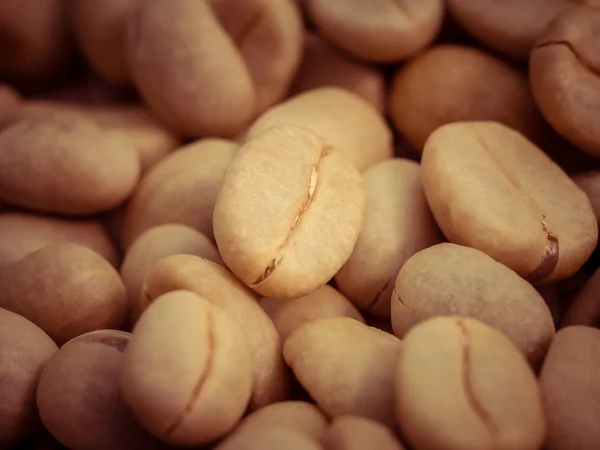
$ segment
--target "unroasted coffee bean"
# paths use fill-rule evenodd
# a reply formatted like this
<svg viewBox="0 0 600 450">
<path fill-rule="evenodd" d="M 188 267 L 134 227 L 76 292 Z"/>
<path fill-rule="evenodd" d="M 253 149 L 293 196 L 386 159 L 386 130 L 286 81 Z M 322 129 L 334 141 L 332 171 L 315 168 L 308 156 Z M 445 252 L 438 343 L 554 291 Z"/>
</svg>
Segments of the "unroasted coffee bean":
<svg viewBox="0 0 600 450">
<path fill-rule="evenodd" d="M 590 200 L 593 209 L 597 219 L 600 223 L 600 170 L 595 170 L 574 176 L 573 179 L 578 186 L 585 192 Z"/>
<path fill-rule="evenodd" d="M 230 137 L 240 132 L 246 123 L 258 112 L 262 111 L 283 96 L 300 61 L 302 40 L 300 14 L 290 1 L 268 0 L 254 0 L 241 3 L 228 0 L 197 1 L 193 0 L 177 0 L 171 1 L 151 0 L 142 2 L 141 7 L 131 18 L 129 25 L 128 52 L 131 72 L 139 90 L 155 113 L 173 128 L 186 136 L 197 137 L 210 135 Z"/>
<path fill-rule="evenodd" d="M 37 326 L 21 316 L 0 307 L 0 448 L 9 448 L 23 439 L 35 433 L 40 427 L 40 422 L 37 411 L 35 398 L 37 385 L 42 368 L 57 350 L 56 344 Z"/>
<path fill-rule="evenodd" d="M 325 285 L 315 291 L 305 296 L 290 300 L 274 300 L 280 304 L 272 313 L 271 317 L 283 342 L 298 328 L 306 323 L 320 318 L 333 317 L 348 317 L 358 321 L 364 324 L 364 320 L 354 305 L 343 295 L 334 288 L 329 285 Z M 268 298 L 262 298 L 260 303 L 264 300 Z"/>
<path fill-rule="evenodd" d="M 530 73 L 532 90 L 541 111 L 552 127 L 577 146 L 595 156 L 600 158 L 600 133 L 597 129 L 598 105 L 600 101 L 600 38 L 597 33 L 600 26 L 600 9 L 582 6 L 573 9 L 556 20 L 537 41 L 530 57 Z"/>
<path fill-rule="evenodd" d="M 50 244 L 67 243 L 77 244 L 90 248 L 100 254 L 114 266 L 118 264 L 118 254 L 106 231 L 97 220 L 71 220 L 18 212 L 6 212 L 0 215 L 0 269 L 4 269 L 29 254 Z"/>
<path fill-rule="evenodd" d="M 144 283 L 143 292 L 140 298 L 140 311 L 145 310 L 155 298 L 167 292 L 183 289 L 193 292 L 221 308 L 237 321 L 245 333 L 252 354 L 253 378 L 253 389 L 250 407 L 256 409 L 287 398 L 287 375 L 281 353 L 280 339 L 272 322 L 257 302 L 256 295 L 239 281 L 226 269 L 218 264 L 194 255 L 172 255 L 159 260 L 148 272 Z"/>
<path fill-rule="evenodd" d="M 84 334 L 70 341 L 59 350 L 44 367 L 37 390 L 37 403 L 43 423 L 53 436 L 68 448 L 79 449 L 130 449 L 135 448 L 156 449 L 165 447 L 149 434 L 136 420 L 126 405 L 120 392 L 120 379 L 126 351 L 130 338 L 130 333 L 111 330 L 101 330 Z"/>
<path fill-rule="evenodd" d="M 332 1 L 326 0 L 305 0 L 306 8 L 311 18 L 325 37 L 356 57 L 369 61 L 380 62 L 395 62 L 414 55 L 433 41 L 442 26 L 444 2 L 440 0 L 380 0 L 369 2 L 358 0 Z"/>
<path fill-rule="evenodd" d="M 216 242 L 224 262 L 240 280 L 262 295 L 283 299 L 289 299 L 308 294 L 325 284 L 341 267 L 351 254 L 363 222 L 365 203 L 364 187 L 359 173 L 343 155 L 314 133 L 307 129 L 295 126 L 279 126 L 268 129 L 247 142 L 239 151 L 227 169 L 223 179 L 214 212 L 213 223 Z"/>
<path fill-rule="evenodd" d="M 123 225 L 122 241 L 124 248 L 128 248 L 143 232 L 155 226 L 171 223 L 179 223 L 195 229 L 212 239 L 213 235 L 212 215 L 221 180 L 227 166 L 236 153 L 239 145 L 232 141 L 217 139 L 205 139 L 184 146 L 162 160 L 142 178 L 133 196 L 127 205 Z"/>
<path fill-rule="evenodd" d="M 147 309 L 135 326 L 124 360 L 121 387 L 126 402 L 137 417 L 151 432 L 170 444 L 194 446 L 210 442 L 227 434 L 242 416 L 250 399 L 252 383 L 252 363 L 246 337 L 238 323 L 225 312 L 199 296 L 187 291 L 173 291 L 160 297 Z"/>
<path fill-rule="evenodd" d="M 417 323 L 434 316 L 455 315 L 473 317 L 504 333 L 535 367 L 539 368 L 554 334 L 553 318 L 544 300 L 532 286 L 507 267 L 478 250 L 453 244 L 445 243 L 421 251 L 408 260 L 399 272 L 392 297 L 392 324 L 396 335 L 401 338 Z"/>
<path fill-rule="evenodd" d="M 301 401 L 283 401 L 285 402 L 274 403 L 258 410 L 249 415 L 239 424 L 234 433 L 243 433 L 250 428 L 260 428 L 275 427 L 283 429 L 289 429 L 301 434 L 305 435 L 318 442 L 321 437 L 327 428 L 328 423 L 327 419 L 321 411 L 313 404 Z"/>
<path fill-rule="evenodd" d="M 532 96 L 527 79 L 523 73 L 497 58 L 476 48 L 448 44 L 434 47 L 414 59 L 400 69 L 395 76 L 390 96 L 390 109 L 392 120 L 400 132 L 419 152 L 431 133 L 444 124 L 462 121 L 472 121 L 493 120 L 504 124 L 521 132 L 533 140 L 538 140 L 545 128 Z"/>
<path fill-rule="evenodd" d="M 43 120 L 25 120 L 10 126 L 0 133 L 0 197 L 11 203 L 43 212 L 70 214 L 90 214 L 104 211 L 117 206 L 127 199 L 137 184 L 140 171 L 140 164 L 136 153 L 128 143 L 117 136 L 102 133 L 101 128 L 88 118 L 69 115 Z"/>
<path fill-rule="evenodd" d="M 334 418 L 342 415 L 353 414 L 379 421 L 387 425 L 392 425 L 395 421 L 393 406 L 393 380 L 397 356 L 401 349 L 401 341 L 394 336 L 363 324 L 351 318 L 339 317 L 314 320 L 297 329 L 285 342 L 283 352 L 286 361 L 301 384 L 324 412 Z"/>
<path fill-rule="evenodd" d="M 433 219 L 422 189 L 419 164 L 403 159 L 389 159 L 372 166 L 363 173 L 366 196 L 366 205 L 365 220 L 357 242 L 350 258 L 335 276 L 335 280 L 340 290 L 361 309 L 388 318 L 390 314 L 390 299 L 394 281 L 401 267 L 414 253 L 437 243 L 443 239 Z"/>
<path fill-rule="evenodd" d="M 409 442 L 417 450 L 454 450 L 475 449 L 538 450 L 544 442 L 546 429 L 541 397 L 535 375 L 517 348 L 501 333 L 477 320 L 453 316 L 447 316 L 427 320 L 416 327 L 406 335 L 395 373 L 395 398 L 398 423 Z"/>
<path fill-rule="evenodd" d="M 329 86 L 340 87 L 359 95 L 371 103 L 378 111 L 383 112 L 385 105 L 385 80 L 383 74 L 374 67 L 355 61 L 334 48 L 316 34 L 308 33 L 305 39 L 303 60 L 292 85 L 291 92 L 296 94 L 318 88 Z"/>
<path fill-rule="evenodd" d="M 126 287 L 129 300 L 130 321 L 134 324 L 141 312 L 140 307 L 140 299 L 145 278 L 148 272 L 155 263 L 166 256 L 180 254 L 188 254 L 200 256 L 220 264 L 222 264 L 221 258 L 214 244 L 203 234 L 185 225 L 173 224 L 168 224 L 151 228 L 140 235 L 130 247 L 125 255 L 120 271 L 121 276 Z"/>
<path fill-rule="evenodd" d="M 30 320 L 41 328 L 59 345 L 86 332 L 106 328 L 113 328 L 117 329 L 123 325 L 127 316 L 128 306 L 125 288 L 116 270 L 99 254 L 88 248 L 73 244 L 51 244 L 26 256 L 15 264 L 0 272 L 0 306 L 19 314 Z"/>
<path fill-rule="evenodd" d="M 358 416 L 348 415 L 337 417 L 325 433 L 321 441 L 325 450 L 363 450 L 369 448 L 381 450 L 404 450 L 403 446 L 390 429 L 377 422 Z"/>
<path fill-rule="evenodd" d="M 584 286 L 572 300 L 566 312 L 562 322 L 562 326 L 579 325 L 600 326 L 600 269 L 597 269 L 593 275 L 589 278 Z"/>
<path fill-rule="evenodd" d="M 269 109 L 257 119 L 247 132 L 247 138 L 252 139 L 272 126 L 285 125 L 295 125 L 309 129 L 325 140 L 326 144 L 343 154 L 361 171 L 382 160 L 392 157 L 393 153 L 391 131 L 383 118 L 372 105 L 357 95 L 343 89 L 332 87 L 323 87 L 297 95 Z"/>
<path fill-rule="evenodd" d="M 569 326 L 559 331 L 552 343 L 540 375 L 540 382 L 548 424 L 548 435 L 547 450 L 575 449 L 590 450 L 600 448 L 600 425 L 597 418 L 600 413 L 600 386 L 597 381 L 600 370 L 600 329 L 583 326 Z"/>
<path fill-rule="evenodd" d="M 423 187 L 434 216 L 441 229 L 451 242 L 477 248 L 512 269 L 532 283 L 548 283 L 567 278 L 575 273 L 586 261 L 595 247 L 598 239 L 598 225 L 588 198 L 563 171 L 536 146 L 516 131 L 495 122 L 464 122 L 442 126 L 432 134 L 425 145 L 421 165 Z"/>
<path fill-rule="evenodd" d="M 116 135 L 127 147 L 131 147 L 137 152 L 141 166 L 142 172 L 145 172 L 169 152 L 176 148 L 180 143 L 178 137 L 168 130 L 153 117 L 145 108 L 136 105 L 128 106 L 105 106 L 86 104 L 79 102 L 29 100 L 22 103 L 16 114 L 15 121 L 27 119 L 45 119 L 68 113 L 82 114 L 96 123 L 102 130 L 104 134 Z"/>
<path fill-rule="evenodd" d="M 469 0 L 448 0 L 448 8 L 456 20 L 471 34 L 482 42 L 513 57 L 526 60 L 533 46 L 536 39 L 548 26 L 554 19 L 579 4 L 600 5 L 597 0 L 505 0 L 501 1 L 489 0 L 473 1 Z"/>
<path fill-rule="evenodd" d="M 128 82 L 130 78 L 126 52 L 126 39 L 127 23 L 130 15 L 141 2 L 137 0 L 111 0 L 99 2 L 92 0 L 71 0 L 68 4 L 70 16 L 77 39 L 82 50 L 87 59 L 97 72 L 110 81 L 121 83 Z"/>
</svg>

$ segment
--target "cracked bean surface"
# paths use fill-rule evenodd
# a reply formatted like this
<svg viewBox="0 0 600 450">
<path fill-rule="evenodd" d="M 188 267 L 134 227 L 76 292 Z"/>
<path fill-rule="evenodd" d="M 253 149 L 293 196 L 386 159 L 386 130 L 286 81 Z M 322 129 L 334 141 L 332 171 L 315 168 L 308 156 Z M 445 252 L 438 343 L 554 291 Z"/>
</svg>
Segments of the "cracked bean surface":
<svg viewBox="0 0 600 450">
<path fill-rule="evenodd" d="M 493 122 L 461 122 L 442 126 L 433 133 L 426 142 L 421 163 L 421 172 L 424 191 L 436 221 L 448 239 L 453 243 L 477 248 L 507 266 L 532 283 L 548 283 L 567 278 L 578 271 L 591 254 L 598 240 L 598 225 L 589 200 L 584 192 L 539 148 L 519 133 L 501 124 Z"/>
<path fill-rule="evenodd" d="M 252 360 L 246 337 L 238 323 L 225 312 L 208 301 L 189 291 L 172 291 L 155 300 L 137 322 L 125 356 L 121 381 L 121 387 L 125 400 L 133 412 L 144 426 L 167 443 L 178 445 L 199 445 L 213 441 L 227 434 L 244 414 L 249 402 L 252 388 Z"/>
<path fill-rule="evenodd" d="M 535 368 L 540 366 L 554 334 L 554 327 L 552 315 L 544 300 L 536 290 L 516 273 L 479 250 L 448 243 L 444 243 L 423 250 L 409 259 L 399 272 L 392 296 L 392 325 L 395 333 L 400 339 L 416 324 L 431 317 L 451 314 L 475 318 L 503 332 L 528 359 Z"/>
<path fill-rule="evenodd" d="M 305 295 L 319 288 L 332 278 L 350 256 L 362 225 L 365 207 L 364 185 L 359 173 L 341 153 L 326 144 L 324 140 L 307 129 L 295 126 L 278 126 L 268 129 L 245 143 L 226 170 L 214 211 L 213 224 L 216 242 L 224 262 L 240 280 L 262 295 L 283 299 L 289 299 Z"/>
<path fill-rule="evenodd" d="M 600 26 L 600 9 L 581 6 L 563 15 L 550 26 L 537 41 L 530 55 L 530 66 L 531 88 L 541 112 L 554 129 L 578 147 L 596 157 L 600 157 L 600 132 L 597 125 L 600 115 L 598 111 L 600 104 L 600 38 L 597 33 Z"/>
<path fill-rule="evenodd" d="M 546 430 L 541 396 L 535 375 L 523 356 L 503 334 L 475 319 L 453 316 L 446 316 L 427 320 L 414 328 L 405 337 L 395 371 L 395 401 L 398 425 L 415 450 L 538 450 L 544 442 Z"/>
</svg>

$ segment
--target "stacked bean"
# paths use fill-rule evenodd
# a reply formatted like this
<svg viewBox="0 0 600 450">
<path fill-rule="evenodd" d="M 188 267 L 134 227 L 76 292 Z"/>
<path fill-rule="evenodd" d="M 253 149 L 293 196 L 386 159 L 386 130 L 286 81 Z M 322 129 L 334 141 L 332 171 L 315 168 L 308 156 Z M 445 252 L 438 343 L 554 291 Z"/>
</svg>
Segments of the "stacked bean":
<svg viewBox="0 0 600 450">
<path fill-rule="evenodd" d="M 600 105 L 600 3 L 596 0 L 19 0 L 0 0 L 0 157 L 0 449 L 70 449 L 361 450 L 493 450 L 597 450 L 600 446 L 600 275 L 596 251 L 600 213 L 600 133 L 595 123 Z"/>
</svg>

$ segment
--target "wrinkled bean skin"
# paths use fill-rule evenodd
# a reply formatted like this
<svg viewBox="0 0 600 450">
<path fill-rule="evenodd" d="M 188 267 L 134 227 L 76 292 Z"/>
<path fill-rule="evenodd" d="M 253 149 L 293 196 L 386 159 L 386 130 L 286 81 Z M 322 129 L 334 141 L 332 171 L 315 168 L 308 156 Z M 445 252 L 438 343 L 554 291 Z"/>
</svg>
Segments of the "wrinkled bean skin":
<svg viewBox="0 0 600 450">
<path fill-rule="evenodd" d="M 213 216 L 213 224 L 217 245 L 224 262 L 240 280 L 260 294 L 281 299 L 289 299 L 305 295 L 324 285 L 341 267 L 350 256 L 362 225 L 365 207 L 364 185 L 359 173 L 347 159 L 314 133 L 304 128 L 293 126 L 279 126 L 268 129 L 247 142 L 239 151 L 228 167 L 222 181 Z"/>
<path fill-rule="evenodd" d="M 567 278 L 575 273 L 590 256 L 598 241 L 598 225 L 588 198 L 563 171 L 536 146 L 514 130 L 494 122 L 463 122 L 442 126 L 431 135 L 425 144 L 421 165 L 423 188 L 436 221 L 448 239 L 457 244 L 473 247 L 483 251 L 533 283 L 548 283 Z"/>
<path fill-rule="evenodd" d="M 600 370 L 600 329 L 584 326 L 569 326 L 559 331 L 552 343 L 540 374 L 540 384 L 544 400 L 548 427 L 548 439 L 547 446 L 548 450 L 569 449 L 594 449 L 600 447 L 600 426 L 597 420 L 600 409 L 600 391 L 597 375 Z"/>
<path fill-rule="evenodd" d="M 416 450 L 492 449 L 515 450 L 538 449 L 543 444 L 546 430 L 540 392 L 535 375 L 525 359 L 506 337 L 494 329 L 474 319 L 447 316 L 427 320 L 416 327 L 405 337 L 395 373 L 395 395 L 398 426 Z"/>
</svg>

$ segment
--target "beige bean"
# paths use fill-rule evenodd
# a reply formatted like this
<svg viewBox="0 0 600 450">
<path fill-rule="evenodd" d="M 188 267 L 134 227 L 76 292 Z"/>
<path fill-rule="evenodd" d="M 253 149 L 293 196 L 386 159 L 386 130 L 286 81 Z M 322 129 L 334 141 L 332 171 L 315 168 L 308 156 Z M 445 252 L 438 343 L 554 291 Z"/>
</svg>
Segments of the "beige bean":
<svg viewBox="0 0 600 450">
<path fill-rule="evenodd" d="M 395 400 L 398 423 L 407 439 L 416 450 L 459 450 L 474 449 L 533 450 L 542 447 L 546 431 L 541 396 L 534 373 L 523 356 L 503 334 L 475 319 L 451 316 L 430 319 L 418 325 L 405 336 L 395 372 Z"/>
<path fill-rule="evenodd" d="M 578 186 L 585 192 L 590 200 L 593 209 L 597 219 L 600 223 L 600 169 L 579 174 L 573 177 L 573 179 Z"/>
<path fill-rule="evenodd" d="M 321 442 L 325 450 L 363 450 L 369 448 L 380 450 L 404 450 L 404 447 L 390 429 L 377 422 L 358 416 L 347 415 L 338 417 L 335 419 L 324 435 Z"/>
<path fill-rule="evenodd" d="M 434 216 L 441 229 L 451 242 L 476 248 L 509 267 L 533 283 L 548 283 L 567 278 L 576 272 L 589 257 L 596 245 L 598 237 L 598 225 L 588 198 L 563 171 L 536 146 L 514 130 L 495 122 L 464 122 L 442 126 L 431 135 L 425 145 L 421 163 L 423 188 Z"/>
<path fill-rule="evenodd" d="M 103 106 L 71 101 L 60 101 L 28 100 L 22 103 L 13 120 L 34 119 L 45 119 L 66 113 L 75 113 L 82 114 L 99 125 L 105 134 L 113 134 L 117 136 L 129 146 L 135 149 L 140 161 L 142 172 L 145 172 L 168 153 L 180 145 L 179 138 L 157 121 L 144 107 L 135 105 L 131 106 Z"/>
<path fill-rule="evenodd" d="M 444 2 L 440 0 L 422 0 L 417 2 L 408 0 L 378 0 L 366 3 L 360 0 L 332 1 L 324 0 L 306 0 L 306 9 L 319 30 L 325 37 L 356 57 L 369 61 L 380 62 L 396 62 L 412 56 L 431 43 L 441 29 L 444 13 Z"/>
<path fill-rule="evenodd" d="M 226 170 L 214 210 L 213 223 L 216 242 L 224 262 L 240 280 L 262 295 L 283 299 L 295 298 L 312 292 L 330 280 L 349 257 L 362 225 L 365 203 L 363 183 L 357 170 L 337 151 L 308 129 L 294 126 L 278 126 L 267 130 L 244 144 Z"/>
<path fill-rule="evenodd" d="M 0 307 L 10 310 L 23 316 L 40 327 L 59 345 L 86 332 L 106 328 L 119 328 L 124 324 L 128 311 L 128 306 L 125 288 L 116 270 L 101 255 L 90 249 L 76 244 L 52 244 L 29 254 L 15 264 L 0 272 Z"/>
<path fill-rule="evenodd" d="M 0 380 L 0 427 L 0 448 L 8 448 L 36 432 L 41 426 L 36 406 L 35 396 L 39 377 L 43 367 L 57 350 L 56 344 L 39 327 L 21 316 L 0 307 Z"/>
<path fill-rule="evenodd" d="M 301 62 L 303 31 L 301 14 L 293 0 L 249 0 L 242 2 L 235 0 L 208 0 L 221 25 L 235 42 L 252 78 L 256 94 L 256 113 L 260 113 L 278 102 L 284 97 Z"/>
<path fill-rule="evenodd" d="M 49 244 L 58 243 L 71 243 L 81 245 L 89 248 L 100 254 L 114 266 L 118 264 L 119 256 L 106 231 L 97 220 L 71 220 L 19 212 L 5 212 L 0 215 L 0 270 L 10 266 L 30 253 L 40 249 Z"/>
<path fill-rule="evenodd" d="M 331 146 L 343 154 L 361 171 L 374 164 L 393 155 L 392 134 L 384 119 L 371 104 L 357 95 L 343 89 L 332 87 L 323 87 L 299 94 L 269 109 L 254 122 L 247 132 L 247 138 L 252 139 L 271 127 L 279 125 L 295 125 L 307 128 L 319 135 Z"/>
<path fill-rule="evenodd" d="M 600 48 L 600 40 L 597 35 L 597 31 L 600 26 L 600 9 L 582 6 L 571 10 L 558 18 L 538 39 L 531 53 L 529 66 L 532 90 L 541 112 L 553 128 L 579 148 L 598 158 L 600 154 L 600 134 L 596 129 L 598 113 L 597 106 L 600 101 L 600 75 L 600 59 L 597 55 Z"/>
<path fill-rule="evenodd" d="M 375 107 L 380 113 L 384 113 L 386 91 L 383 73 L 371 66 L 357 62 L 337 50 L 316 34 L 308 33 L 305 38 L 303 59 L 294 79 L 290 92 L 294 95 L 310 90 L 328 86 L 342 88 L 361 96 Z"/>
<path fill-rule="evenodd" d="M 573 325 L 579 325 L 600 326 L 600 269 L 596 269 L 595 273 L 589 278 L 584 286 L 572 300 L 568 308 L 562 321 L 562 327 Z"/>
<path fill-rule="evenodd" d="M 67 18 L 63 8 L 63 0 L 25 0 L 21 1 L 7 0 L 0 0 L 0 79 L 10 79 L 21 84 L 30 85 L 35 82 L 56 78 L 65 73 L 71 63 L 73 49 L 70 40 Z"/>
<path fill-rule="evenodd" d="M 242 416 L 250 399 L 252 383 L 252 363 L 246 337 L 236 321 L 223 311 L 206 300 L 188 291 L 174 291 L 157 298 L 140 318 L 136 325 L 124 359 L 121 384 L 122 393 L 129 407 L 145 427 L 168 443 L 176 445 L 199 445 L 210 442 L 223 436 L 231 430 Z"/>
<path fill-rule="evenodd" d="M 137 238 L 128 250 L 124 257 L 120 272 L 121 277 L 126 287 L 129 300 L 130 322 L 135 323 L 141 313 L 140 306 L 140 298 L 146 274 L 157 261 L 169 255 L 186 254 L 197 255 L 223 265 L 222 260 L 214 244 L 203 234 L 185 225 L 173 224 L 167 224 L 148 229 Z"/>
<path fill-rule="evenodd" d="M 85 118 L 70 115 L 43 120 L 21 121 L 6 128 L 0 135 L 0 195 L 8 202 L 43 212 L 70 214 L 93 214 L 113 208 L 124 202 L 131 194 L 137 183 L 140 171 L 140 165 L 136 154 L 126 142 L 112 135 L 105 135 L 95 123 Z"/>
<path fill-rule="evenodd" d="M 251 428 L 263 428 L 272 427 L 282 429 L 288 429 L 311 438 L 317 443 L 327 428 L 328 420 L 320 410 L 313 404 L 302 401 L 284 401 L 265 406 L 249 415 L 239 424 L 234 433 L 244 433 Z"/>
<path fill-rule="evenodd" d="M 431 133 L 444 124 L 462 121 L 479 121 L 488 120 L 500 122 L 521 132 L 529 138 L 537 142 L 541 137 L 546 128 L 535 104 L 526 76 L 517 69 L 500 59 L 473 47 L 448 44 L 433 47 L 399 69 L 394 78 L 390 95 L 389 106 L 392 119 L 399 132 L 410 142 L 414 148 L 420 151 Z"/>
<path fill-rule="evenodd" d="M 363 324 L 351 318 L 338 317 L 320 319 L 309 322 L 295 331 L 284 343 L 283 354 L 286 361 L 301 384 L 325 413 L 334 418 L 347 414 L 359 415 L 391 425 L 395 422 L 393 402 L 393 381 L 397 355 L 400 351 L 401 341 L 394 336 Z"/>
<path fill-rule="evenodd" d="M 350 258 L 335 276 L 335 280 L 341 292 L 347 296 L 356 306 L 371 313 L 385 317 L 390 317 L 390 301 L 394 280 L 403 264 L 416 252 L 441 242 L 443 238 L 430 212 L 421 184 L 420 168 L 417 163 L 403 159 L 389 159 L 376 164 L 363 173 L 366 196 L 366 205 L 365 220 L 352 254 Z"/>
<path fill-rule="evenodd" d="M 272 315 L 271 317 L 283 342 L 297 329 L 306 323 L 317 319 L 329 317 L 348 317 L 363 323 L 365 322 L 360 313 L 356 308 L 345 296 L 329 285 L 325 285 L 315 291 L 305 296 L 290 300 L 278 300 L 281 304 Z"/>
<path fill-rule="evenodd" d="M 245 432 L 234 433 L 214 448 L 217 450 L 279 450 L 283 449 L 290 450 L 322 450 L 321 446 L 316 442 L 308 437 L 289 428 L 265 427 L 248 428 Z"/>
<path fill-rule="evenodd" d="M 130 340 L 130 333 L 112 330 L 101 330 L 83 334 L 64 345 L 43 368 L 37 391 L 37 403 L 43 423 L 53 436 L 68 448 L 91 449 L 130 449 L 134 448 L 155 449 L 164 448 L 163 444 L 151 436 L 136 420 L 126 405 L 120 392 L 120 379 L 125 357 L 125 351 Z"/>
<path fill-rule="evenodd" d="M 301 17 L 295 5 L 289 1 L 269 0 L 254 0 L 241 3 L 229 0 L 212 0 L 208 2 L 198 2 L 194 0 L 178 0 L 167 2 L 152 0 L 144 2 L 138 12 L 132 16 L 129 25 L 128 52 L 131 71 L 138 88 L 148 104 L 159 117 L 180 133 L 191 137 L 212 136 L 231 137 L 238 133 L 254 115 L 277 101 L 283 96 L 300 61 L 302 44 Z"/>
<path fill-rule="evenodd" d="M 129 71 L 126 52 L 126 35 L 128 18 L 139 4 L 139 0 L 113 0 L 98 2 L 94 0 L 71 0 L 68 4 L 70 18 L 72 22 L 74 31 L 80 47 L 86 58 L 93 67 L 95 71 L 111 82 L 126 83 L 130 81 Z"/>
<path fill-rule="evenodd" d="M 256 295 L 235 278 L 228 270 L 218 264 L 194 255 L 173 255 L 161 259 L 148 271 L 140 300 L 140 310 L 144 311 L 154 299 L 167 292 L 182 289 L 194 292 L 224 310 L 237 321 L 245 333 L 251 350 L 253 361 L 253 391 L 250 407 L 256 409 L 287 398 L 287 376 L 281 353 L 281 344 L 275 326 L 257 302 Z"/>
<path fill-rule="evenodd" d="M 559 331 L 552 343 L 540 374 L 540 384 L 545 406 L 545 410 L 548 424 L 547 450 L 578 449 L 595 449 L 600 447 L 600 426 L 597 419 L 600 412 L 600 388 L 597 375 L 600 371 L 600 329 L 583 326 L 569 326 Z"/>
<path fill-rule="evenodd" d="M 195 229 L 212 239 L 213 235 L 212 216 L 221 180 L 226 168 L 238 149 L 238 143 L 219 139 L 205 139 L 184 146 L 162 160 L 142 178 L 126 209 L 122 231 L 123 247 L 127 249 L 142 233 L 152 227 L 169 223 L 179 223 Z"/>
<path fill-rule="evenodd" d="M 444 243 L 419 252 L 409 259 L 399 272 L 392 297 L 392 324 L 396 335 L 401 338 L 417 323 L 434 316 L 457 315 L 475 318 L 503 332 L 534 366 L 539 368 L 554 334 L 553 318 L 544 300 L 532 286 L 510 269 L 478 250 L 449 243 Z"/>
</svg>

